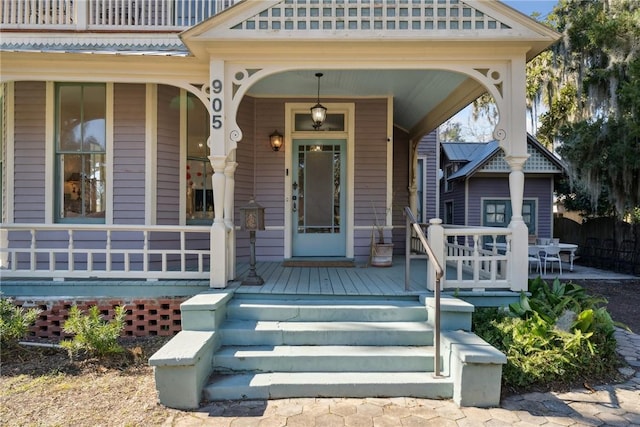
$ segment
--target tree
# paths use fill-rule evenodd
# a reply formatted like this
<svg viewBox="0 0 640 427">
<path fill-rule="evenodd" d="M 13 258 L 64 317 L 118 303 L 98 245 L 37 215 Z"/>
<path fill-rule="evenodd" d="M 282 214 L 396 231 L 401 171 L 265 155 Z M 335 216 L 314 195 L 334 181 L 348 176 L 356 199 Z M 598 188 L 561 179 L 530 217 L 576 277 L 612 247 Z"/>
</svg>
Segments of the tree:
<svg viewBox="0 0 640 427">
<path fill-rule="evenodd" d="M 441 142 L 464 142 L 464 139 L 462 135 L 462 123 L 453 121 L 449 121 L 442 125 L 439 129 L 439 137 Z"/>
<path fill-rule="evenodd" d="M 559 146 L 558 151 L 569 166 L 573 192 L 585 191 L 595 212 L 603 193 L 619 216 L 625 215 L 640 206 L 640 3 L 635 0 L 561 0 L 550 16 L 550 22 L 563 36 L 562 40 L 551 48 L 549 58 L 543 57 L 529 69 L 527 93 L 533 101 L 543 99 L 549 110 L 541 116 L 538 136 L 542 141 Z"/>
</svg>

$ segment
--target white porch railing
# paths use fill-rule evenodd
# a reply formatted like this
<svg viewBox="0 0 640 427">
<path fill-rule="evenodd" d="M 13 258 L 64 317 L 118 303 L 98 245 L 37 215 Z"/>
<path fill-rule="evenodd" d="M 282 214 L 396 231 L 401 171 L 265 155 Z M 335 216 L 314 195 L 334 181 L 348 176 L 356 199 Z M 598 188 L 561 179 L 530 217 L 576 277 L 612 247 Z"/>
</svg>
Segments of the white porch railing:
<svg viewBox="0 0 640 427">
<path fill-rule="evenodd" d="M 453 290 L 460 289 L 487 290 L 494 289 L 512 289 L 509 272 L 511 256 L 511 230 L 507 228 L 483 227 L 473 227 L 442 225 L 440 219 L 430 220 L 428 231 L 429 242 L 434 252 L 442 265 L 446 267 L 446 274 L 442 281 L 443 289 Z M 429 290 L 433 290 L 433 283 L 428 283 Z"/>
<path fill-rule="evenodd" d="M 2 278 L 16 277 L 76 278 L 161 279 L 208 279 L 210 262 L 210 226 L 185 226 L 97 225 L 43 224 L 0 224 L 0 274 Z"/>
<path fill-rule="evenodd" d="M 240 1 L 238 0 L 2 0 L 0 8 L 0 25 L 4 29 L 32 30 L 37 29 L 86 31 L 91 30 L 136 31 L 179 31 L 199 23 Z"/>
<path fill-rule="evenodd" d="M 446 254 L 445 253 L 446 265 L 452 267 L 455 272 L 455 277 L 445 279 L 446 288 L 467 289 L 473 289 L 510 288 L 508 277 L 509 260 L 511 255 L 511 231 L 506 228 L 484 227 L 477 228 L 465 227 L 445 226 L 444 230 Z"/>
</svg>

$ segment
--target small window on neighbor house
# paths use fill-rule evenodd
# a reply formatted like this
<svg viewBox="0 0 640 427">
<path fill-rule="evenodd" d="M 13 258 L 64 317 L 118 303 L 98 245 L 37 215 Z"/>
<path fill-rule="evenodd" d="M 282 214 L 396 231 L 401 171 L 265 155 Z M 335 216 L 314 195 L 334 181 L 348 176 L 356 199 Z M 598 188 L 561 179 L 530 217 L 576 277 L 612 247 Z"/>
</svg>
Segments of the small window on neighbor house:
<svg viewBox="0 0 640 427">
<path fill-rule="evenodd" d="M 61 222 L 104 222 L 105 213 L 106 189 L 106 86 L 102 84 L 57 84 L 56 91 L 55 164 L 57 180 L 56 179 L 55 204 L 57 210 L 56 221 Z"/>
<path fill-rule="evenodd" d="M 454 202 L 452 201 L 446 201 L 444 207 L 444 223 L 447 224 L 454 224 Z"/>
<path fill-rule="evenodd" d="M 512 214 L 512 210 L 510 200 L 485 200 L 483 203 L 483 226 L 507 227 L 511 220 Z M 536 234 L 536 200 L 524 200 L 522 212 L 523 219 L 529 230 L 529 234 Z"/>
<path fill-rule="evenodd" d="M 187 137 L 186 186 L 186 216 L 188 224 L 210 224 L 214 216 L 212 181 L 213 170 L 209 159 L 207 142 L 209 135 L 209 128 L 208 113 L 204 105 L 193 94 L 188 94 L 189 100 L 187 114 Z"/>
<path fill-rule="evenodd" d="M 453 186 L 452 182 L 449 181 L 449 177 L 454 174 L 454 166 L 453 164 L 449 164 L 445 166 L 444 175 L 444 190 L 445 192 L 449 192 L 453 190 Z"/>
</svg>

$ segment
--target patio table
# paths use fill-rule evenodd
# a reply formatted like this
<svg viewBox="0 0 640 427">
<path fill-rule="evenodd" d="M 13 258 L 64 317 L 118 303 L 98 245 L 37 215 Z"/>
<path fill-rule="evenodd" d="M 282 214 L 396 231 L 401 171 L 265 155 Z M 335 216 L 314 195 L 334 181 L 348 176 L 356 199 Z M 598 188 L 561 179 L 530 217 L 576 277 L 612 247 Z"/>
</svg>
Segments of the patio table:
<svg viewBox="0 0 640 427">
<path fill-rule="evenodd" d="M 577 244 L 564 243 L 552 244 L 546 245 L 529 245 L 532 247 L 537 247 L 539 250 L 544 251 L 546 247 L 553 246 L 557 246 L 560 248 L 560 252 L 568 252 L 570 261 L 570 271 L 573 271 L 574 267 L 573 266 L 575 255 L 575 253 L 578 248 Z"/>
</svg>

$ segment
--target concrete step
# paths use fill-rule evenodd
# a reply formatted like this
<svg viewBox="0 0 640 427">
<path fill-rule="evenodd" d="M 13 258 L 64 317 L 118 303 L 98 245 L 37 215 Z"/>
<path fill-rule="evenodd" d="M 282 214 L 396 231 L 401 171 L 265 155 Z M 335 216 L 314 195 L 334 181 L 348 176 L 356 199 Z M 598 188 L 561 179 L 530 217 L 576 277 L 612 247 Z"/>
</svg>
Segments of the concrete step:
<svg viewBox="0 0 640 427">
<path fill-rule="evenodd" d="M 298 373 L 284 372 L 251 373 L 232 375 L 214 375 L 211 382 L 204 388 L 204 398 L 210 401 L 238 399 L 272 399 L 296 397 L 390 397 L 409 396 L 421 398 L 438 399 L 453 397 L 453 384 L 451 378 L 434 378 L 432 374 L 421 372 L 340 372 L 302 372 Z"/>
<path fill-rule="evenodd" d="M 310 321 L 369 321 L 378 322 L 401 321 L 427 321 L 427 313 L 425 305 L 417 300 L 405 300 L 353 298 L 338 298 L 334 300 L 320 299 L 280 299 L 258 300 L 243 298 L 236 298 L 227 305 L 227 316 L 234 319 L 253 320 Z"/>
<path fill-rule="evenodd" d="M 413 347 L 391 346 L 248 346 L 246 347 L 223 347 L 214 356 L 214 370 L 220 373 L 227 373 L 235 371 L 274 372 L 404 372 L 408 371 L 425 372 L 433 371 L 434 360 L 432 347 L 423 346 Z"/>
<path fill-rule="evenodd" d="M 221 345 L 226 346 L 279 345 L 345 345 L 368 346 L 427 346 L 433 343 L 433 328 L 424 322 L 288 322 L 253 320 L 228 320 L 220 327 L 221 337 Z"/>
</svg>

